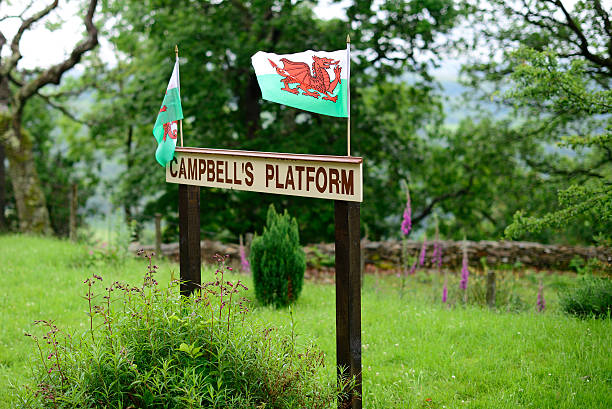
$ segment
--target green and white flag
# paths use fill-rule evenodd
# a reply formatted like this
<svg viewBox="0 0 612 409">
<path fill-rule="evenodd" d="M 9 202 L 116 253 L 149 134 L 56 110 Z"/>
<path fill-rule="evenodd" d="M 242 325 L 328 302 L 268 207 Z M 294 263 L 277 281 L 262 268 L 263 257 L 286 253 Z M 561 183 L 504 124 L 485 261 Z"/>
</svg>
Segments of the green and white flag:
<svg viewBox="0 0 612 409">
<path fill-rule="evenodd" d="M 159 112 L 153 130 L 153 134 L 158 143 L 158 146 L 155 155 L 156 159 L 161 165 L 165 167 L 167 163 L 173 159 L 178 131 L 178 120 L 183 119 L 183 115 L 180 97 L 179 62 L 177 57 L 171 77 Z"/>
<path fill-rule="evenodd" d="M 321 114 L 339 117 L 347 117 L 349 113 L 349 65 L 350 59 L 348 46 L 347 49 L 329 52 L 310 50 L 298 53 L 280 55 L 261 51 L 252 56 L 252 64 L 255 70 L 260 88 L 264 99 L 301 109 Z"/>
</svg>

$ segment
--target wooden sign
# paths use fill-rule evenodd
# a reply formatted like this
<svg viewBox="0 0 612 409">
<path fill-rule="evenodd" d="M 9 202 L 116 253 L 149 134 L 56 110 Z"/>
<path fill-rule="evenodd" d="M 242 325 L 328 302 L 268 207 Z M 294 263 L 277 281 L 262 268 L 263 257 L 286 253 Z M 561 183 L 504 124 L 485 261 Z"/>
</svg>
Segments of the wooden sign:
<svg viewBox="0 0 612 409">
<path fill-rule="evenodd" d="M 362 157 L 348 157 L 257 152 L 181 147 L 175 149 L 175 159 L 166 166 L 166 182 L 179 183 L 179 221 L 181 294 L 188 295 L 200 288 L 201 277 L 200 216 L 200 186 L 212 187 L 328 199 L 334 199 L 336 294 L 336 351 L 338 379 L 343 384 L 352 378 L 356 381 L 351 392 L 339 398 L 338 407 L 349 409 L 362 409 L 361 344 L 360 204 L 362 197 Z"/>
<path fill-rule="evenodd" d="M 166 182 L 173 183 L 288 195 L 358 202 L 362 202 L 362 158 L 354 157 L 257 152 L 248 151 L 177 147 L 175 153 L 175 159 L 166 166 Z"/>
</svg>

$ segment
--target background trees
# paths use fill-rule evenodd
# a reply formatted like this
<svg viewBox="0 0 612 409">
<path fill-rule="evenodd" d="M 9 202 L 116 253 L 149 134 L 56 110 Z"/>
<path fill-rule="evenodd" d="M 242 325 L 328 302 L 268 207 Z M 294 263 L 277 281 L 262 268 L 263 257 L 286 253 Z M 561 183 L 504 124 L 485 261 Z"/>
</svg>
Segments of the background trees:
<svg viewBox="0 0 612 409">
<path fill-rule="evenodd" d="M 573 9 L 560 0 L 531 1 L 525 0 L 510 2 L 495 0 L 486 5 L 479 4 L 471 22 L 479 25 L 477 47 L 485 43 L 490 53 L 488 57 L 467 67 L 466 71 L 473 85 L 482 89 L 482 83 L 487 82 L 500 90 L 500 102 L 513 108 L 512 115 L 517 121 L 513 125 L 518 135 L 530 148 L 521 152 L 524 167 L 536 173 L 559 192 L 558 200 L 531 212 L 518 212 L 506 232 L 509 237 L 518 238 L 530 234 L 535 237 L 550 236 L 553 230 L 573 240 L 609 242 L 611 228 L 610 199 L 612 180 L 612 144 L 610 133 L 612 100 L 609 95 L 612 76 L 612 41 L 611 10 L 599 0 L 575 2 Z"/>
<path fill-rule="evenodd" d="M 345 121 L 306 112 L 262 100 L 249 57 L 259 50 L 286 53 L 307 49 L 344 49 L 347 32 L 352 38 L 352 154 L 365 157 L 363 224 L 371 239 L 397 236 L 406 188 L 411 188 L 415 228 L 429 227 L 428 219 L 436 212 L 445 238 L 500 239 L 504 234 L 538 241 L 592 242 L 595 235 L 602 240 L 611 227 L 608 207 L 610 182 L 609 97 L 611 49 L 609 10 L 599 1 L 579 1 L 569 10 L 561 0 L 492 0 L 485 3 L 472 0 L 352 1 L 339 16 L 314 13 L 312 2 L 272 0 L 217 2 L 128 0 L 103 2 L 100 8 L 100 36 L 111 41 L 113 57 L 89 53 L 84 72 L 64 83 L 60 93 L 33 93 L 20 128 L 30 133 L 41 186 L 43 201 L 28 202 L 6 189 L 10 209 L 25 201 L 51 213 L 50 225 L 60 234 L 62 190 L 56 181 L 75 173 L 85 186 L 94 186 L 99 176 L 107 180 L 104 192 L 130 221 L 143 222 L 158 212 L 165 215 L 168 241 L 176 236 L 177 186 L 165 183 L 162 169 L 156 168 L 151 128 L 172 66 L 175 43 L 180 50 L 185 143 L 190 146 L 346 155 Z M 332 206 L 325 201 L 242 192 L 205 189 L 202 201 L 203 235 L 229 239 L 261 228 L 269 204 L 288 209 L 299 221 L 303 242 L 332 240 Z M 462 121 L 448 125 L 445 91 L 435 77 L 435 69 L 459 49 L 471 57 L 462 74 L 470 95 L 462 104 L 476 109 L 459 111 Z M 18 71 L 4 77 L 10 83 L 7 96 L 18 95 L 21 85 L 44 73 Z M 59 128 L 66 136 L 64 149 L 50 149 Z M 96 8 L 93 1 L 85 3 L 84 16 Z M 52 116 L 47 112 L 49 103 L 60 107 Z M 11 174 L 8 178 L 14 186 L 20 178 Z M 13 58 L 4 52 L 3 67 Z M 90 17 L 89 40 L 95 28 Z M 87 133 L 75 125 L 86 122 Z M 79 97 L 72 96 L 85 88 L 89 91 Z M 81 166 L 84 160 L 89 164 L 87 173 Z M 557 202 L 557 190 L 565 191 Z M 1 146 L 9 146 L 5 135 Z"/>
<path fill-rule="evenodd" d="M 76 44 L 74 48 L 64 60 L 45 69 L 25 70 L 19 68 L 18 63 L 22 57 L 20 45 L 23 34 L 32 28 L 35 24 L 44 19 L 59 5 L 57 0 L 34 11 L 30 10 L 31 4 L 18 16 L 4 16 L 4 18 L 18 18 L 22 22 L 9 45 L 6 36 L 0 32 L 0 53 L 8 45 L 8 49 L 0 64 L 0 143 L 3 147 L 0 157 L 3 168 L 5 155 L 9 162 L 8 173 L 13 189 L 12 189 L 19 222 L 20 231 L 25 232 L 49 234 L 52 230 L 46 200 L 34 160 L 34 136 L 22 126 L 25 108 L 32 98 L 37 96 L 47 100 L 52 97 L 41 90 L 49 84 L 59 84 L 63 75 L 80 61 L 83 55 L 98 44 L 98 32 L 93 22 L 93 18 L 98 0 L 91 0 L 86 7 L 84 21 L 86 37 Z M 0 203 L 0 208 L 4 214 L 4 199 Z M 0 189 L 5 187 L 2 181 Z"/>
</svg>

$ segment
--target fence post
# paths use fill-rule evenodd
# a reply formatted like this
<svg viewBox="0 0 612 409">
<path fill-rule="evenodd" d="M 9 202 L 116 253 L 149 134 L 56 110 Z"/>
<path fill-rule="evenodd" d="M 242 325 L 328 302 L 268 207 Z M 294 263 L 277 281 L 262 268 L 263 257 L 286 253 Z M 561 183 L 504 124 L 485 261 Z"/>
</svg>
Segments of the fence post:
<svg viewBox="0 0 612 409">
<path fill-rule="evenodd" d="M 487 274 L 487 288 L 486 297 L 487 305 L 491 308 L 495 308 L 496 300 L 495 301 L 496 293 L 496 275 L 495 271 L 489 270 Z"/>
</svg>

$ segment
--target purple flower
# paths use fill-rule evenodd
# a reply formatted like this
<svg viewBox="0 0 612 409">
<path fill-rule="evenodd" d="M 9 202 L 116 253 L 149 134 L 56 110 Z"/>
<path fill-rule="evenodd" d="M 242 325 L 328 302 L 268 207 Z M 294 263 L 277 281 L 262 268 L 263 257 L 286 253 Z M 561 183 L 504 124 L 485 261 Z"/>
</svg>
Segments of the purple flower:
<svg viewBox="0 0 612 409">
<path fill-rule="evenodd" d="M 537 297 L 537 304 L 536 308 L 538 312 L 543 312 L 545 309 L 546 303 L 543 294 L 543 286 L 541 282 L 540 281 Z"/>
<path fill-rule="evenodd" d="M 401 228 L 402 234 L 406 236 L 410 233 L 412 225 L 411 218 L 411 204 L 409 192 L 407 192 L 407 200 L 405 209 L 403 215 L 403 219 L 401 224 Z"/>
<path fill-rule="evenodd" d="M 448 295 L 448 291 L 446 282 L 445 282 L 443 287 L 442 298 L 442 302 L 445 303 L 447 302 Z"/>
<path fill-rule="evenodd" d="M 461 275 L 460 288 L 465 291 L 467 288 L 469 275 L 468 262 L 467 249 L 464 249 L 463 254 L 462 266 Z"/>
<path fill-rule="evenodd" d="M 250 272 L 250 265 L 245 253 L 244 245 L 240 245 L 239 251 L 242 271 L 246 273 Z"/>
<path fill-rule="evenodd" d="M 426 240 L 426 236 L 424 239 L 420 253 L 419 260 L 419 266 L 423 267 L 425 263 L 426 251 L 427 245 Z"/>
<path fill-rule="evenodd" d="M 442 250 L 441 245 L 437 239 L 434 243 L 434 247 L 432 255 L 432 263 L 433 265 L 439 267 L 437 268 L 441 268 L 442 264 Z"/>
<path fill-rule="evenodd" d="M 417 260 L 415 260 L 409 271 L 410 276 L 411 275 L 415 274 L 417 266 Z"/>
</svg>

